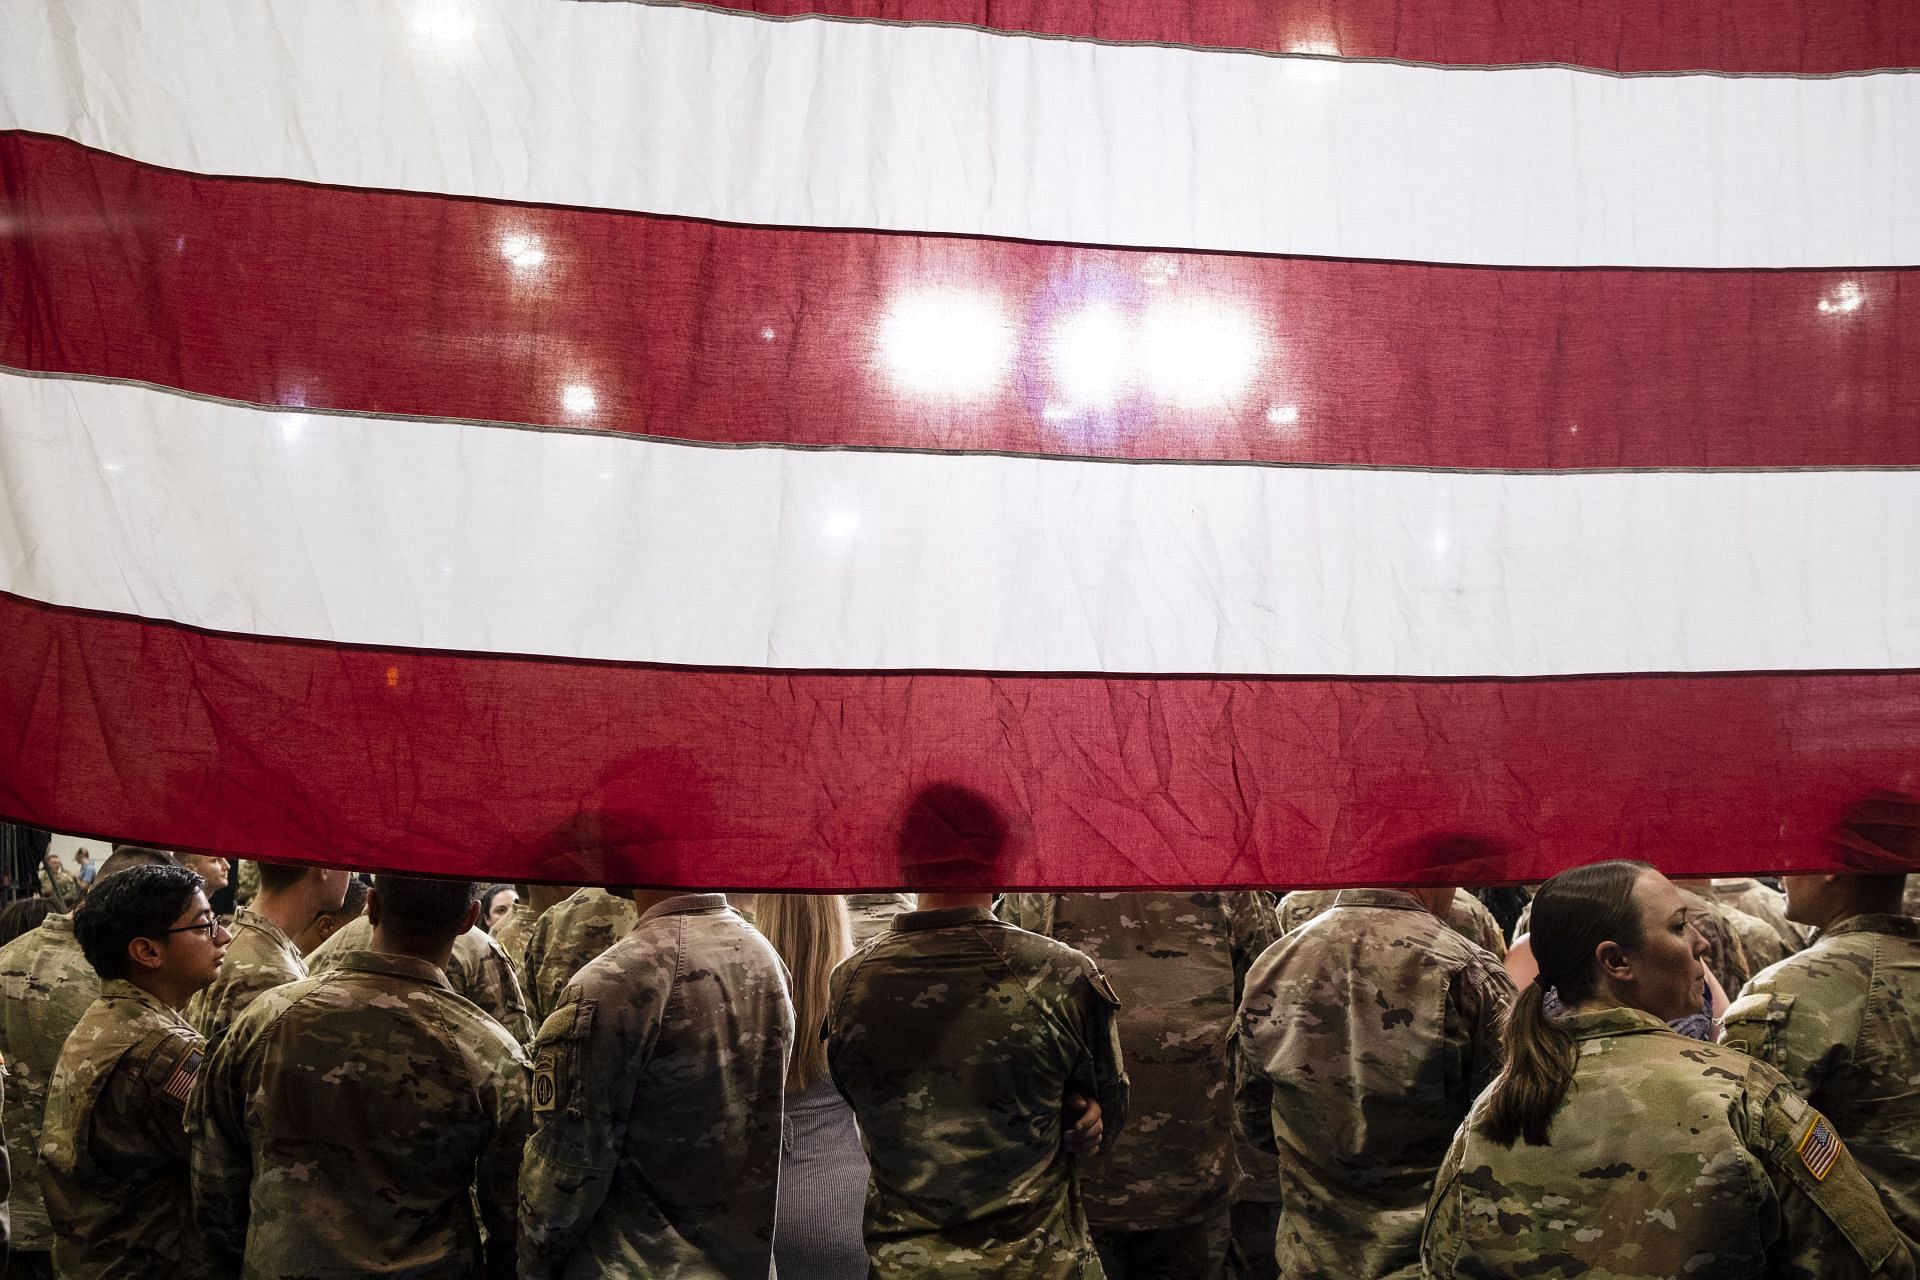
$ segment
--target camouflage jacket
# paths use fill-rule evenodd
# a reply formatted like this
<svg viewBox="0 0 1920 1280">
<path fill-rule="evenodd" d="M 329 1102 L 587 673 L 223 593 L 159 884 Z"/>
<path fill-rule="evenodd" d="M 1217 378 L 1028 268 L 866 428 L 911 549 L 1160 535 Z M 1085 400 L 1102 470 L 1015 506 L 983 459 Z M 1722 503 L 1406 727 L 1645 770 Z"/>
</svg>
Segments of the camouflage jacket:
<svg viewBox="0 0 1920 1280">
<path fill-rule="evenodd" d="M 784 968 L 771 946 L 718 894 L 675 896 L 651 907 L 630 932 L 576 975 L 541 1028 L 534 1049 L 533 1105 L 536 1127 L 519 1180 L 522 1277 L 670 1276 L 687 1280 L 761 1280 L 770 1270 L 786 1074 L 794 1027 Z"/>
<path fill-rule="evenodd" d="M 202 1241 L 193 1228 L 188 1173 L 189 1145 L 182 1123 L 184 1104 L 202 1061 L 205 1040 L 177 1012 L 132 983 L 108 981 L 64 1045 L 49 1091 L 40 1148 L 42 1190 L 55 1234 L 52 1264 L 63 1280 L 205 1276 L 209 1265 Z"/>
<path fill-rule="evenodd" d="M 1505 958 L 1507 948 L 1505 936 L 1491 911 L 1470 892 L 1457 887 L 1452 905 L 1445 923 L 1456 932 L 1499 958 Z M 1300 890 L 1287 894 L 1281 901 L 1279 910 L 1282 933 L 1289 933 L 1330 908 L 1341 890 Z"/>
<path fill-rule="evenodd" d="M 857 949 L 888 928 L 896 915 L 915 909 L 915 900 L 912 894 L 888 892 L 851 894 L 845 895 L 851 929 L 853 947 Z"/>
<path fill-rule="evenodd" d="M 594 887 L 585 887 L 545 911 L 533 925 L 526 942 L 524 966 L 530 980 L 525 991 L 534 1021 L 539 1024 L 558 1007 L 562 991 L 578 972 L 632 930 L 638 914 L 631 900 Z"/>
<path fill-rule="evenodd" d="M 1607 1280 L 1727 1280 L 1761 1276 L 1791 1279 L 1915 1276 L 1908 1249 L 1830 1126 L 1773 1068 L 1739 1053 L 1683 1038 L 1652 1015 L 1628 1008 L 1564 1016 L 1579 1048 L 1574 1081 L 1552 1123 L 1550 1145 L 1502 1147 L 1485 1135 L 1485 1098 L 1455 1136 L 1437 1181 L 1420 1250 L 1429 1276 Z"/>
<path fill-rule="evenodd" d="M 1069 1089 L 1099 1102 L 1109 1151 L 1127 1125 L 1128 1092 L 1114 1015 L 1120 1003 L 1092 960 L 1059 942 L 1004 924 L 984 909 L 954 908 L 909 912 L 834 970 L 827 1023 L 828 1058 L 833 1079 L 856 1113 L 871 1166 L 865 1231 L 874 1279 L 1008 1277 L 1017 1280 L 1073 1280 L 1103 1276 L 1080 1201 L 1075 1162 L 1064 1156 L 1062 1106 Z"/>
<path fill-rule="evenodd" d="M 1773 1065 L 1830 1120 L 1864 1172 L 1874 1182 L 1897 1225 L 1912 1238 L 1920 1240 L 1920 1052 L 1920 920 L 1905 916 L 1861 915 L 1826 929 L 1809 949 L 1758 974 L 1725 1015 L 1724 1041 Z"/>
<path fill-rule="evenodd" d="M 1782 956 L 1794 954 L 1805 948 L 1813 931 L 1787 918 L 1785 894 L 1751 878 L 1720 878 L 1713 880 L 1713 897 L 1723 905 L 1758 919 L 1772 929 L 1779 941 Z"/>
<path fill-rule="evenodd" d="M 522 1045 L 531 1041 L 534 1030 L 519 981 L 506 954 L 498 940 L 477 925 L 456 938 L 445 976 L 452 989 L 495 1019 Z M 313 977 L 332 970 L 347 953 L 371 949 L 374 927 L 364 914 L 342 926 L 308 957 L 308 970 Z"/>
<path fill-rule="evenodd" d="M 247 908 L 237 912 L 231 926 L 232 937 L 216 981 L 191 998 L 185 1011 L 187 1019 L 210 1041 L 216 1039 L 240 1012 L 267 990 L 308 976 L 308 968 L 297 947 L 273 921 Z"/>
<path fill-rule="evenodd" d="M 1240 1103 L 1248 1130 L 1269 1136 L 1281 1164 L 1282 1209 L 1276 1252 L 1281 1276 L 1339 1275 L 1358 1278 L 1417 1275 L 1419 1228 L 1434 1176 L 1459 1121 L 1499 1067 L 1498 1034 L 1515 992 L 1498 960 L 1436 919 L 1410 894 L 1392 890 L 1343 890 L 1334 907 L 1266 950 L 1248 978 L 1235 1038 L 1243 1063 Z"/>
<path fill-rule="evenodd" d="M 493 935 L 513 968 L 523 997 L 532 990 L 526 963 L 526 950 L 532 929 L 542 913 L 523 900 L 515 903 L 507 916 L 494 927 Z"/>
<path fill-rule="evenodd" d="M 70 912 L 82 895 L 82 884 L 75 874 L 63 867 L 56 874 L 43 865 L 39 868 L 38 879 L 41 895 L 51 898 L 57 911 Z"/>
<path fill-rule="evenodd" d="M 0 948 L 0 1052 L 5 1061 L 4 1135 L 17 1174 L 10 1198 L 12 1247 L 15 1252 L 46 1252 L 53 1242 L 37 1174 L 42 1121 L 48 1089 L 64 1042 L 99 994 L 100 981 L 82 954 L 69 915 L 50 915 L 38 926 Z"/>
<path fill-rule="evenodd" d="M 192 1179 L 197 1220 L 223 1272 L 257 1280 L 306 1275 L 401 1274 L 421 1280 L 514 1275 L 515 1187 L 522 1145 L 528 1133 L 527 1059 L 519 1044 L 498 1023 L 452 990 L 439 968 L 413 957 L 359 950 L 340 955 L 327 973 L 266 992 L 235 1021 L 212 1050 L 186 1119 L 193 1136 Z M 484 1253 L 475 1203 L 487 1230 Z"/>
<path fill-rule="evenodd" d="M 1258 893 L 1209 891 L 1185 893 L 1013 894 L 1002 900 L 999 914 L 1011 924 L 1057 939 L 1095 961 L 1123 1001 L 1116 1023 L 1130 1085 L 1127 1128 L 1100 1156 L 1080 1164 L 1080 1181 L 1089 1224 L 1097 1230 L 1141 1230 L 1183 1225 L 1224 1210 L 1237 1191 L 1233 1107 L 1227 1045 L 1246 975 L 1255 958 L 1279 936 L 1277 915 L 1267 899 Z"/>
</svg>

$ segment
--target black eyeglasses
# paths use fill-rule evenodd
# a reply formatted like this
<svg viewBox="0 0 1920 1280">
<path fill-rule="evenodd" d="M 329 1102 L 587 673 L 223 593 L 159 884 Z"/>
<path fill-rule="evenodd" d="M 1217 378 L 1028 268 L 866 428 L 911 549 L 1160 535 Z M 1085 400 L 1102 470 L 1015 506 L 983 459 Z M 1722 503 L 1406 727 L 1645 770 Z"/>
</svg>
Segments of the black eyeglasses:
<svg viewBox="0 0 1920 1280">
<path fill-rule="evenodd" d="M 167 935 L 182 933 L 197 932 L 202 933 L 210 942 L 214 937 L 216 932 L 221 926 L 218 919 L 209 917 L 205 922 L 176 927 L 163 931 Z"/>
</svg>

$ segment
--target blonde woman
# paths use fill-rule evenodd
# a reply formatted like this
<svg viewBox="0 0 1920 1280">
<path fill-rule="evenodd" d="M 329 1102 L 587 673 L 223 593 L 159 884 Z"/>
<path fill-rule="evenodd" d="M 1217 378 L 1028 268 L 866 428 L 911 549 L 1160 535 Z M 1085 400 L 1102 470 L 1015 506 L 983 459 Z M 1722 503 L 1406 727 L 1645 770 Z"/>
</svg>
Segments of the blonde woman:
<svg viewBox="0 0 1920 1280">
<path fill-rule="evenodd" d="M 827 1009 L 831 973 L 852 950 L 847 906 L 839 896 L 762 893 L 755 904 L 755 922 L 789 969 L 796 1030 L 793 1052 L 786 1083 L 785 1119 L 774 1247 L 776 1273 L 800 1280 L 865 1280 L 869 1267 L 862 1226 L 869 1169 L 852 1111 L 830 1078 L 821 1032 Z"/>
</svg>

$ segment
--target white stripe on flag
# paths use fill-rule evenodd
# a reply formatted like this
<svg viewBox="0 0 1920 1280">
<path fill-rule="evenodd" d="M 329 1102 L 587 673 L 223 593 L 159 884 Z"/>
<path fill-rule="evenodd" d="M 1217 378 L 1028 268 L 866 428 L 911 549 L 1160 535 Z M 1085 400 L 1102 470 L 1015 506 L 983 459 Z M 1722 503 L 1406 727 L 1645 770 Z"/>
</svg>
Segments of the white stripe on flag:
<svg viewBox="0 0 1920 1280">
<path fill-rule="evenodd" d="M 150 162 L 194 171 L 639 210 L 747 223 L 892 229 L 1109 244 L 1515 265 L 1826 267 L 1920 264 L 1919 75 L 1882 74 L 1819 80 L 1685 76 L 1623 79 L 1559 68 L 1484 70 L 1325 62 L 1177 48 L 1117 47 L 952 29 L 784 21 L 645 4 L 491 0 L 14 0 L 0 51 L 0 126 L 44 131 Z"/>
<path fill-rule="evenodd" d="M 714 448 L 507 428 L 287 413 L 204 402 L 139 386 L 0 376 L 0 478 L 11 510 L 0 526 L 0 588 L 40 600 L 242 632 L 348 642 L 694 664 L 790 667 L 1439 676 L 1920 666 L 1920 473 L 1866 472 L 1498 475 L 1080 462 L 1025 458 Z"/>
</svg>

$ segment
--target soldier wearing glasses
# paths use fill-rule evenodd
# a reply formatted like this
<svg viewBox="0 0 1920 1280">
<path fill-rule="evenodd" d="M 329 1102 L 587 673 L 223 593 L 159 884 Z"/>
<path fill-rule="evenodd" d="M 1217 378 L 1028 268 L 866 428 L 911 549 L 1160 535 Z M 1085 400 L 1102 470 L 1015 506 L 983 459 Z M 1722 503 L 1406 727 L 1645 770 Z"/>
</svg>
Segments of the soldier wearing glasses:
<svg viewBox="0 0 1920 1280">
<path fill-rule="evenodd" d="M 57 1275 L 80 1280 L 114 1276 L 198 1276 L 209 1269 L 202 1245 L 192 1226 L 188 1140 L 181 1118 L 207 1042 L 181 1015 L 185 1004 L 217 976 L 230 937 L 211 911 L 199 874 L 180 866 L 140 866 L 103 880 L 73 917 L 80 948 L 101 981 L 100 993 L 66 1041 L 51 1080 L 41 1141 L 41 1181 L 54 1234 L 53 1263 Z"/>
</svg>

